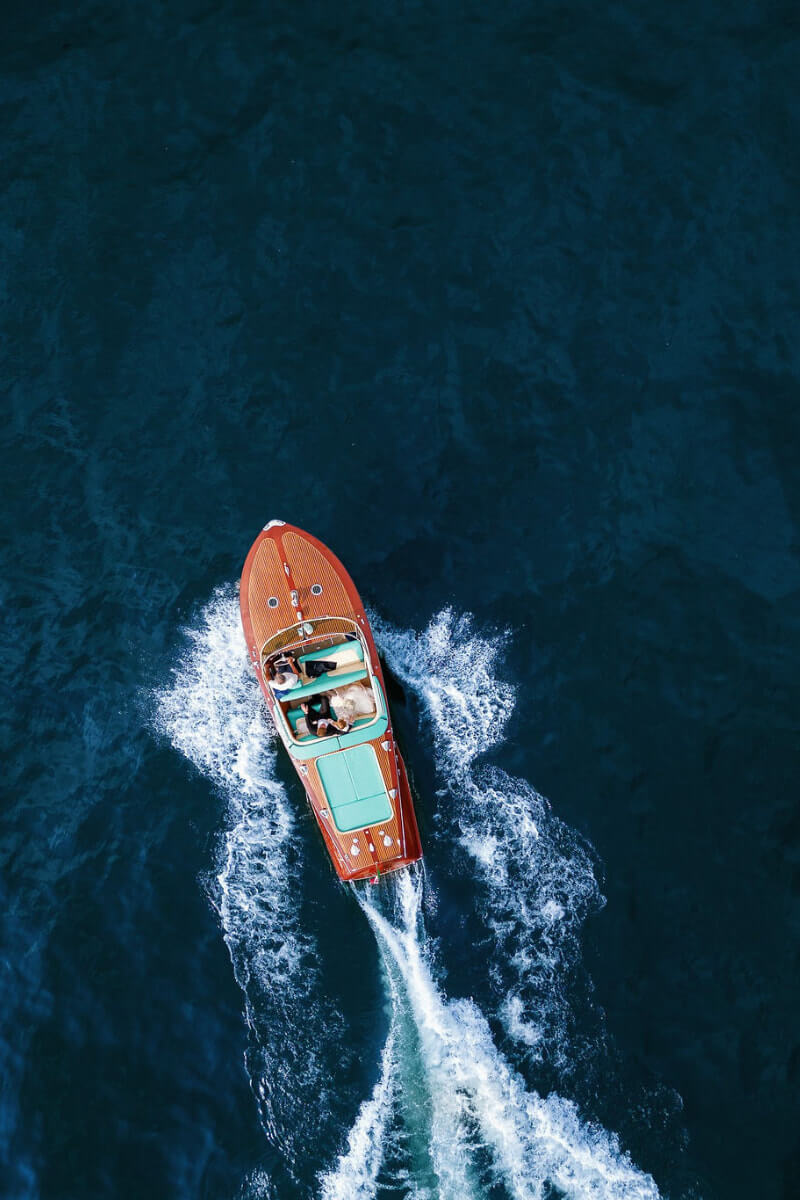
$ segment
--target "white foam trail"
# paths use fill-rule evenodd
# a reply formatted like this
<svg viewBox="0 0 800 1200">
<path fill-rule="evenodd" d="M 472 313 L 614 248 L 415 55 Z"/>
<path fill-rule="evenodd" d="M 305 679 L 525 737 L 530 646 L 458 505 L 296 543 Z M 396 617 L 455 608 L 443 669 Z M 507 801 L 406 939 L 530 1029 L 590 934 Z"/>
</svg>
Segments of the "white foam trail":
<svg viewBox="0 0 800 1200">
<path fill-rule="evenodd" d="M 273 780 L 271 744 L 275 736 L 265 718 L 258 690 L 254 685 L 234 590 L 219 587 L 201 611 L 195 623 L 182 631 L 187 645 L 174 667 L 170 685 L 156 693 L 157 725 L 179 751 L 226 794 L 243 792 L 252 795 Z"/>
<path fill-rule="evenodd" d="M 196 624 L 184 631 L 189 645 L 174 668 L 171 686 L 157 693 L 157 724 L 173 745 L 216 785 L 228 804 L 228 818 L 217 878 L 219 888 L 215 898 L 242 987 L 250 974 L 271 978 L 280 987 L 296 969 L 307 947 L 298 929 L 295 895 L 288 885 L 288 860 L 295 843 L 295 818 L 287 797 L 275 774 L 274 732 L 268 723 L 250 670 L 235 593 L 220 588 L 202 611 Z M 246 946 L 246 961 L 241 961 L 239 950 Z"/>
<path fill-rule="evenodd" d="M 256 1169 L 247 1176 L 243 1182 L 240 1193 L 240 1200 L 277 1200 L 277 1195 L 273 1184 L 268 1174 L 261 1169 Z"/>
<path fill-rule="evenodd" d="M 464 865 L 485 889 L 477 898 L 493 944 L 491 976 L 495 983 L 497 1010 L 507 1030 L 533 1060 L 545 1058 L 564 1074 L 580 1059 L 569 1039 L 573 1018 L 565 984 L 571 967 L 580 957 L 579 931 L 587 913 L 603 904 L 594 874 L 589 850 L 577 834 L 553 816 L 549 803 L 528 784 L 497 768 L 480 767 L 476 759 L 501 743 L 515 702 L 514 688 L 497 676 L 497 661 L 509 638 L 504 631 L 491 636 L 477 634 L 471 617 L 445 609 L 421 633 L 396 629 L 372 613 L 373 625 L 390 669 L 419 696 L 430 719 L 445 798 L 437 820 L 444 836 L 469 856 Z"/>
<path fill-rule="evenodd" d="M 574 1105 L 553 1095 L 545 1099 L 530 1091 L 497 1050 L 486 1020 L 472 1001 L 446 1001 L 434 982 L 426 956 L 425 940 L 420 921 L 421 878 L 405 873 L 395 882 L 400 914 L 394 922 L 384 917 L 370 893 L 359 892 L 359 899 L 387 956 L 396 964 L 406 988 L 418 1033 L 422 1062 L 429 1084 L 432 1105 L 431 1148 L 440 1200 L 464 1200 L 482 1193 L 491 1180 L 481 1179 L 477 1161 L 482 1150 L 490 1154 L 495 1183 L 501 1181 L 514 1200 L 540 1200 L 553 1195 L 553 1188 L 577 1200 L 657 1200 L 658 1191 L 652 1178 L 638 1170 L 620 1148 L 615 1136 L 581 1120 Z M 480 1141 L 476 1144 L 471 1129 L 477 1128 Z"/>
<path fill-rule="evenodd" d="M 575 1107 L 553 1095 L 545 1100 L 529 1090 L 494 1046 L 488 1024 L 473 1001 L 447 1001 L 434 983 L 419 915 L 421 887 L 405 877 L 379 890 L 400 904 L 394 921 L 382 914 L 373 895 L 361 896 L 383 952 L 393 1016 L 375 1087 L 361 1107 L 336 1165 L 319 1179 L 322 1200 L 370 1200 L 388 1184 L 419 1200 L 466 1200 L 501 1180 L 515 1200 L 546 1200 L 554 1186 L 569 1196 L 606 1200 L 652 1200 L 656 1186 L 621 1153 L 614 1136 L 580 1121 Z M 295 1193 L 305 1188 L 294 1164 L 319 1144 L 319 1121 L 330 1106 L 319 1038 L 336 1039 L 342 1021 L 320 994 L 315 945 L 301 929 L 296 885 L 302 858 L 292 807 L 275 772 L 274 738 L 249 667 L 235 592 L 221 588 L 186 632 L 188 643 L 168 687 L 156 695 L 156 723 L 171 742 L 213 782 L 227 804 L 227 821 L 211 891 L 244 1000 L 252 1040 L 246 1063 L 265 1129 L 285 1162 Z M 449 797 L 442 822 L 486 889 L 485 919 L 497 941 L 492 974 L 502 981 L 497 1009 L 517 1043 L 535 1057 L 563 1041 L 563 968 L 584 909 L 599 898 L 587 853 L 534 790 L 503 772 L 476 767 L 476 757 L 500 741 L 513 707 L 513 693 L 493 676 L 503 640 L 477 637 L 469 619 L 445 611 L 420 636 L 375 624 L 393 671 L 418 692 L 433 719 L 437 756 Z M 271 1195 L 282 1190 L 275 1178 L 254 1174 L 247 1183 L 250 1194 Z M 405 1143 L 395 1137 L 399 1117 L 405 1121 Z M 428 1098 L 408 1101 L 417 1084 Z"/>
<path fill-rule="evenodd" d="M 321 1177 L 320 1200 L 368 1200 L 375 1195 L 378 1176 L 384 1157 L 384 1146 L 388 1122 L 391 1118 L 395 1094 L 395 1055 L 396 1035 L 394 1023 L 390 1029 L 382 1054 L 380 1076 L 369 1099 L 362 1104 L 354 1124 L 348 1136 L 347 1150 L 340 1156 L 334 1169 Z"/>
<path fill-rule="evenodd" d="M 493 672 L 499 655 L 508 639 L 507 631 L 488 637 L 476 634 L 470 614 L 458 616 L 448 607 L 435 616 L 422 633 L 397 629 L 371 611 L 370 619 L 373 630 L 393 672 L 422 697 L 429 712 L 442 767 L 455 771 L 460 778 L 467 774 L 476 757 L 503 740 L 506 724 L 514 708 L 515 698 L 514 688 L 497 680 Z"/>
<path fill-rule="evenodd" d="M 553 815 L 549 803 L 526 782 L 477 760 L 501 743 L 514 708 L 514 689 L 498 675 L 498 661 L 509 639 L 506 631 L 487 636 L 477 632 L 471 617 L 445 609 L 421 632 L 398 630 L 372 614 L 373 628 L 391 671 L 417 695 L 430 722 L 442 786 L 436 819 L 440 846 L 453 846 L 445 869 L 480 881 L 473 900 L 488 932 L 480 951 L 486 958 L 481 984 L 520 1061 L 544 1066 L 564 1086 L 571 1077 L 578 1082 L 585 1059 L 602 1051 L 602 1027 L 590 1036 L 579 1027 L 576 1005 L 584 1005 L 579 1018 L 585 1022 L 590 980 L 580 968 L 580 934 L 586 915 L 604 903 L 594 875 L 591 847 Z M 466 1070 L 464 1092 L 475 1096 L 481 1130 L 515 1195 L 545 1195 L 550 1184 L 578 1196 L 657 1196 L 656 1185 L 627 1159 L 613 1134 L 579 1120 L 577 1107 L 553 1094 L 544 1099 L 529 1091 L 494 1047 L 487 1022 L 474 1002 L 447 1003 L 432 987 L 424 954 L 412 942 L 410 914 L 406 911 L 399 933 L 383 925 L 384 944 L 405 966 L 417 994 L 417 1011 L 426 1028 L 438 1028 L 439 1046 L 432 1059 L 447 1061 L 451 1045 L 456 1056 L 449 1071 Z M 491 1111 L 503 1112 L 496 1145 L 492 1140 Z M 432 1090 L 447 1087 L 447 1072 L 433 1073 Z M 534 1159 L 545 1166 L 548 1183 L 530 1167 Z M 472 1059 L 459 1061 L 459 1045 L 471 1047 Z M 476 1071 L 486 1092 L 469 1078 Z M 495 1096 L 487 1110 L 480 1097 Z M 491 1124 L 485 1129 L 483 1116 L 488 1110 Z"/>
<path fill-rule="evenodd" d="M 293 807 L 275 772 L 275 734 L 267 718 L 249 663 L 234 589 L 218 588 L 193 625 L 184 631 L 188 646 L 177 662 L 170 685 L 156 694 L 155 724 L 178 750 L 212 781 L 228 807 L 215 878 L 210 881 L 211 900 L 217 908 L 236 977 L 244 995 L 244 1008 L 251 1038 L 246 1064 L 266 1133 L 280 1149 L 290 1174 L 302 1143 L 313 1144 L 326 1103 L 327 1073 L 320 1068 L 320 1030 L 335 1038 L 339 1019 L 329 1011 L 321 1012 L 315 946 L 300 927 L 297 882 L 303 871 Z"/>
</svg>

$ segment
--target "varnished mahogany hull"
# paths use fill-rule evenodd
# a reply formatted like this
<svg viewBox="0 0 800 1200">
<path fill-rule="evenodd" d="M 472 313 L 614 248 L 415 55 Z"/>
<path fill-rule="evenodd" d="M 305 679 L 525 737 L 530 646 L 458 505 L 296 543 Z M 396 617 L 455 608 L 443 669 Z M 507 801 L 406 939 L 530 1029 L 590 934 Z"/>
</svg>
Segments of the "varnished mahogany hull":
<svg viewBox="0 0 800 1200">
<path fill-rule="evenodd" d="M 421 844 L 406 769 L 394 739 L 381 664 L 361 599 L 347 571 L 335 555 L 315 537 L 291 525 L 273 522 L 260 533 L 246 558 L 240 584 L 240 608 L 251 661 L 274 722 L 303 785 L 335 869 L 341 880 L 368 879 L 407 866 L 421 857 Z M 356 622 L 367 649 L 370 671 L 381 687 L 388 723 L 384 731 L 368 742 L 374 750 L 392 810 L 391 819 L 356 831 L 341 834 L 334 824 L 316 764 L 323 755 L 336 752 L 320 738 L 318 756 L 295 758 L 276 701 L 260 669 L 263 645 L 300 620 L 313 624 L 326 616 Z M 315 584 L 322 588 L 317 596 L 311 590 Z"/>
</svg>

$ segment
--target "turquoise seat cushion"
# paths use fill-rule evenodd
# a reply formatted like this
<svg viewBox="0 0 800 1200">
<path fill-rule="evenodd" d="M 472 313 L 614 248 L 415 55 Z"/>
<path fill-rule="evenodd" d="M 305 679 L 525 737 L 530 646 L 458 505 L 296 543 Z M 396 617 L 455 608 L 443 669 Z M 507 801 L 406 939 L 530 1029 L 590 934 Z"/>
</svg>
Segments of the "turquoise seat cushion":
<svg viewBox="0 0 800 1200">
<path fill-rule="evenodd" d="M 389 820 L 392 815 L 392 809 L 374 749 L 370 744 L 364 744 L 332 754 L 326 755 L 317 760 L 317 769 L 336 828 L 343 833 Z"/>
<path fill-rule="evenodd" d="M 293 732 L 296 733 L 298 721 L 304 716 L 302 709 L 298 707 L 294 709 L 290 709 L 287 713 L 288 720 Z"/>
<path fill-rule="evenodd" d="M 361 667 L 352 671 L 342 673 L 324 675 L 307 684 L 295 687 L 282 698 L 289 699 L 293 702 L 322 692 L 329 691 L 335 688 L 342 687 L 365 678 L 368 673 L 365 667 Z"/>
<path fill-rule="evenodd" d="M 335 655 L 337 651 L 348 650 L 355 652 L 357 658 L 363 662 L 363 648 L 358 640 L 350 640 L 340 644 L 304 654 L 298 657 L 298 662 L 302 664 L 309 661 L 323 661 Z"/>
</svg>

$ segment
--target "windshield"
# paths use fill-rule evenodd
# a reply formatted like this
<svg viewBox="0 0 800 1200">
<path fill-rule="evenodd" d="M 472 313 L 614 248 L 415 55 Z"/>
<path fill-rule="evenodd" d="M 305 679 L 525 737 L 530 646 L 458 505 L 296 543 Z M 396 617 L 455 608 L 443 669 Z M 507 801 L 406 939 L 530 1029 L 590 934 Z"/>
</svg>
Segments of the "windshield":
<svg viewBox="0 0 800 1200">
<path fill-rule="evenodd" d="M 321 638 L 339 636 L 339 640 L 348 633 L 354 633 L 360 640 L 360 634 L 357 623 L 349 618 L 339 617 L 325 617 L 317 620 L 300 622 L 278 632 L 263 645 L 261 652 L 262 663 L 277 651 L 293 647 L 299 647 Z"/>
</svg>

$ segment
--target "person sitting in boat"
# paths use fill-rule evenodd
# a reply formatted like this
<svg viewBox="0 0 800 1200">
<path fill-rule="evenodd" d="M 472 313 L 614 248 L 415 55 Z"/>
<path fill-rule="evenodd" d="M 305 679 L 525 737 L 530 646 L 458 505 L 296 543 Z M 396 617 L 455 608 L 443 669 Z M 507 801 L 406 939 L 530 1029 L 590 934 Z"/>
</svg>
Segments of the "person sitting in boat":
<svg viewBox="0 0 800 1200">
<path fill-rule="evenodd" d="M 318 720 L 316 730 L 316 736 L 320 737 L 329 736 L 334 736 L 340 733 L 345 733 L 349 731 L 351 727 L 349 723 L 344 719 L 328 718 L 322 718 Z"/>
<path fill-rule="evenodd" d="M 348 732 L 352 725 L 346 718 L 336 718 L 331 708 L 329 698 L 323 694 L 311 702 L 307 701 L 301 702 L 301 707 L 304 714 L 309 731 L 319 737 L 334 736 L 339 733 Z"/>
<path fill-rule="evenodd" d="M 284 653 L 270 663 L 268 668 L 271 678 L 271 685 L 274 693 L 279 699 L 283 699 L 292 689 L 302 682 L 301 669 L 294 654 L 290 653 Z"/>
</svg>

